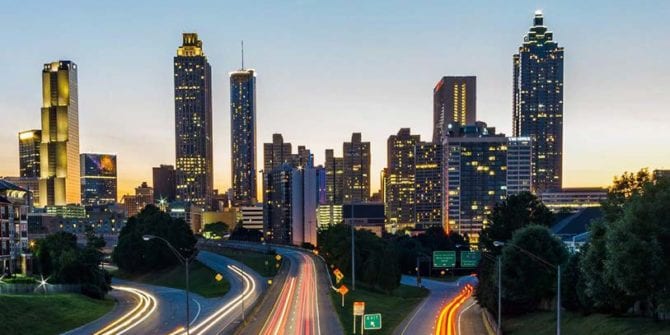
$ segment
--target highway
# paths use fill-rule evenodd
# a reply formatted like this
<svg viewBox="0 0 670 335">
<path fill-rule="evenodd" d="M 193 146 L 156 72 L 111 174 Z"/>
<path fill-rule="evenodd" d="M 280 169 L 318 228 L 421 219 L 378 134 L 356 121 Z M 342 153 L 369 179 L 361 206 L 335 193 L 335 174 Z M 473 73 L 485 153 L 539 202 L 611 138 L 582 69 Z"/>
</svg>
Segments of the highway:
<svg viewBox="0 0 670 335">
<path fill-rule="evenodd" d="M 185 314 L 185 296 L 182 290 L 114 279 L 112 293 L 119 303 L 112 312 L 98 320 L 64 334 L 71 335 L 90 335 L 135 334 L 139 335 L 150 334 L 184 334 Z M 199 261 L 225 276 L 230 283 L 230 290 L 223 297 L 208 299 L 193 293 L 189 294 L 191 298 L 190 314 L 191 334 L 217 334 L 231 332 L 235 325 L 241 321 L 242 310 L 254 304 L 265 288 L 262 277 L 240 263 L 210 252 L 202 251 L 196 256 Z M 131 310 L 133 316 L 125 317 Z"/>
<path fill-rule="evenodd" d="M 457 282 L 445 282 L 433 280 L 422 279 L 422 285 L 430 291 L 429 295 L 415 309 L 412 313 L 408 315 L 405 319 L 396 329 L 393 334 L 398 335 L 425 335 L 436 334 L 437 327 L 440 315 L 446 306 L 459 294 L 460 290 L 468 284 L 472 285 L 476 282 L 476 278 L 469 276 L 460 278 Z M 417 286 L 416 277 L 403 275 L 401 279 L 402 284 L 406 285 Z"/>
<path fill-rule="evenodd" d="M 280 293 L 264 323 L 260 333 L 264 335 L 276 335 L 280 334 L 295 335 L 318 335 L 343 334 L 344 331 L 333 308 L 329 295 L 330 283 L 325 266 L 322 261 L 311 253 L 296 248 L 277 246 L 272 246 L 277 253 L 288 259 L 289 263 L 288 275 Z M 266 249 L 267 247 L 260 244 L 229 242 L 223 243 L 238 248 L 244 248 L 254 250 Z"/>
</svg>

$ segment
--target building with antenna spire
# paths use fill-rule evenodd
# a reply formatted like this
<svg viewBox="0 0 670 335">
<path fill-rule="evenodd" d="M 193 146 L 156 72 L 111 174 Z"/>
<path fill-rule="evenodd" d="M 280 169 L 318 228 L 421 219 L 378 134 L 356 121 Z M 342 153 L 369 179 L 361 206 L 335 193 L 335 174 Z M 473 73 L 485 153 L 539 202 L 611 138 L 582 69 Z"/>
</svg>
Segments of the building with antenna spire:
<svg viewBox="0 0 670 335">
<path fill-rule="evenodd" d="M 231 163 L 233 198 L 234 205 L 252 205 L 257 202 L 256 167 L 256 98 L 255 69 L 244 69 L 244 45 L 242 40 L 241 47 L 241 69 L 230 73 L 230 99 L 231 121 Z"/>
</svg>

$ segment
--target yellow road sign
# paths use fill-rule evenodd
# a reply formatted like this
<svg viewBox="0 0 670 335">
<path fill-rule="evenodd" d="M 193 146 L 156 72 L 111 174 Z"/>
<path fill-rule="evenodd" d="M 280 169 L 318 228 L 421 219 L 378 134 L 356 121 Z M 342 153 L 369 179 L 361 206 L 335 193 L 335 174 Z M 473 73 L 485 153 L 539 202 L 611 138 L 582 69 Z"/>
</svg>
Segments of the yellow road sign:
<svg viewBox="0 0 670 335">
<path fill-rule="evenodd" d="M 215 277 L 216 281 L 217 281 L 221 282 L 219 281 L 223 280 L 223 276 L 219 273 L 217 273 Z"/>
</svg>

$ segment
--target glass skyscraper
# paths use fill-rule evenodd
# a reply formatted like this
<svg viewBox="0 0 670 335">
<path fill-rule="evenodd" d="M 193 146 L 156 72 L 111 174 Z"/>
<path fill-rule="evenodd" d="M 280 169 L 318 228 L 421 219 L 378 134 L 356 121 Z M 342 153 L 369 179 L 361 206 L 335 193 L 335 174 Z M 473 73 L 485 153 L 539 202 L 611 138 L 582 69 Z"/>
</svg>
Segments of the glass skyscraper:
<svg viewBox="0 0 670 335">
<path fill-rule="evenodd" d="M 385 205 L 385 211 L 390 230 L 394 231 L 405 228 L 413 229 L 415 226 L 414 200 L 415 202 L 415 147 L 420 141 L 420 135 L 411 135 L 410 128 L 401 128 L 397 134 L 389 137 L 387 141 L 387 166 L 384 177 Z"/>
<path fill-rule="evenodd" d="M 41 134 L 41 130 L 27 130 L 19 133 L 19 155 L 20 177 L 29 178 L 40 178 L 40 156 Z"/>
<path fill-rule="evenodd" d="M 80 155 L 81 167 L 81 183 L 82 205 L 100 205 L 116 203 L 117 199 L 117 162 L 116 155 L 88 153 L 84 153 Z"/>
<path fill-rule="evenodd" d="M 208 206 L 213 192 L 212 127 L 211 68 L 202 49 L 202 42 L 195 33 L 183 33 L 183 44 L 177 49 L 177 55 L 174 59 L 174 80 L 176 155 L 176 193 L 178 200 L 190 202 L 202 207 Z"/>
<path fill-rule="evenodd" d="M 241 69 L 230 74 L 230 94 L 231 126 L 232 178 L 233 200 L 234 205 L 253 205 L 257 199 L 256 188 L 256 96 L 255 73 L 254 69 Z"/>
<path fill-rule="evenodd" d="M 41 110 L 42 138 L 40 149 L 40 171 L 39 192 L 40 206 L 63 206 L 69 204 L 79 204 L 81 200 L 79 138 L 77 66 L 74 62 L 64 60 L 45 64 L 42 73 L 42 94 L 43 102 Z"/>
<path fill-rule="evenodd" d="M 370 195 L 370 142 L 363 142 L 361 133 L 353 133 L 351 142 L 343 142 L 343 199 L 344 203 L 353 203 L 368 202 Z"/>
<path fill-rule="evenodd" d="M 547 190 L 559 190 L 562 186 L 563 103 L 563 67 L 564 49 L 553 40 L 553 34 L 543 23 L 543 15 L 538 10 L 535 14 L 533 25 L 526 35 L 518 53 L 513 56 L 514 71 L 513 100 L 514 104 L 513 113 L 513 132 L 515 137 L 524 136 L 532 137 L 533 143 L 532 153 L 533 157 L 533 186 L 536 192 L 540 193 Z"/>
<path fill-rule="evenodd" d="M 463 126 L 476 123 L 476 76 L 444 76 L 436 85 L 433 91 L 434 108 L 433 123 L 433 143 L 441 144 L 442 137 L 446 126 L 451 123 L 459 124 Z"/>
</svg>

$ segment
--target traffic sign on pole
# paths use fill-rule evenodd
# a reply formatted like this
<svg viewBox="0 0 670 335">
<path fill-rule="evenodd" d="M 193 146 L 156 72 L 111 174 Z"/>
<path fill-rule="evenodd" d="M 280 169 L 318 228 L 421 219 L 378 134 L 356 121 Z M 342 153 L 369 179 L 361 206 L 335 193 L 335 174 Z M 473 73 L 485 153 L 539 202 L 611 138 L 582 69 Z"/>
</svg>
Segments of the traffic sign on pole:
<svg viewBox="0 0 670 335">
<path fill-rule="evenodd" d="M 461 267 L 468 268 L 472 268 L 477 267 L 481 257 L 481 253 L 478 251 L 462 251 L 460 256 L 461 266 Z"/>
<path fill-rule="evenodd" d="M 456 263 L 456 251 L 433 251 L 433 268 L 451 268 L 455 267 Z"/>
<path fill-rule="evenodd" d="M 380 313 L 375 313 L 377 314 L 365 314 L 364 317 L 364 329 L 367 330 L 378 330 L 382 328 L 382 317 Z"/>
<path fill-rule="evenodd" d="M 365 302 L 357 301 L 355 301 L 353 305 L 353 315 L 356 316 L 362 316 L 364 315 L 365 307 Z"/>
</svg>

